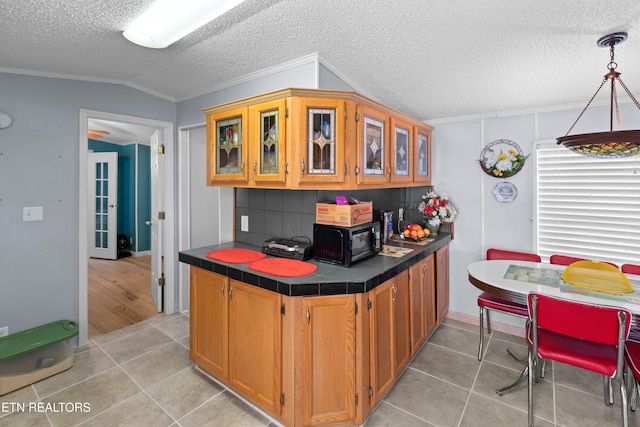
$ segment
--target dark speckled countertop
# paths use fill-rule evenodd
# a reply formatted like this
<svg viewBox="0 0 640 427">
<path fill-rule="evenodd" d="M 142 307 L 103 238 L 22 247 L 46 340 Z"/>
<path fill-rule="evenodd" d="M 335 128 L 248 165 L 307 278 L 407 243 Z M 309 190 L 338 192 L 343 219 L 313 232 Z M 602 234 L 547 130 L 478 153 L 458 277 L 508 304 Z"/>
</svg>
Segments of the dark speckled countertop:
<svg viewBox="0 0 640 427">
<path fill-rule="evenodd" d="M 448 245 L 451 240 L 451 234 L 441 232 L 434 241 L 426 245 L 414 245 L 407 243 L 389 242 L 387 245 L 411 248 L 412 252 L 400 258 L 385 256 L 379 254 L 348 267 L 339 266 L 317 261 L 313 258 L 307 261 L 314 264 L 318 267 L 314 273 L 298 277 L 281 277 L 258 272 L 248 269 L 247 264 L 231 264 L 213 260 L 206 257 L 207 253 L 214 250 L 229 248 L 242 248 L 254 250 L 260 252 L 262 248 L 242 243 L 234 242 L 186 250 L 179 253 L 179 261 L 207 270 L 227 276 L 234 279 L 289 296 L 331 295 L 367 292 L 443 247 Z"/>
</svg>

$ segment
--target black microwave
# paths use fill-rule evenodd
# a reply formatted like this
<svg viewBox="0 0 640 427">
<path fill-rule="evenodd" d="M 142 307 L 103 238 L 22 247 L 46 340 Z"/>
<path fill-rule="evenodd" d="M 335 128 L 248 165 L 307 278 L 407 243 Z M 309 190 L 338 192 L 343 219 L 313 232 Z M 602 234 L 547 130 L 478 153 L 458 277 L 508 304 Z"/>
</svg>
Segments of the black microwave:
<svg viewBox="0 0 640 427">
<path fill-rule="evenodd" d="M 320 261 L 347 266 L 376 254 L 381 251 L 382 247 L 380 232 L 380 221 L 375 221 L 350 227 L 343 227 L 331 225 L 318 224 L 314 224 L 313 257 Z"/>
</svg>

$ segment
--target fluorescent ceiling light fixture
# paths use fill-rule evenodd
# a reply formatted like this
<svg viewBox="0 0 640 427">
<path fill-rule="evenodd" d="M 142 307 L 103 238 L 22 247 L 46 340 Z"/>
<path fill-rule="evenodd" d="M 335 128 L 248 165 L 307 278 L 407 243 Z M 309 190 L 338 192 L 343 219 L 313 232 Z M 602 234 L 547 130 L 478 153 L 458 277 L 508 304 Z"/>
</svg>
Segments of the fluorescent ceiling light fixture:
<svg viewBox="0 0 640 427">
<path fill-rule="evenodd" d="M 245 0 L 156 0 L 145 12 L 134 20 L 123 33 L 124 38 L 138 45 L 150 48 L 165 48 L 233 8 Z"/>
</svg>

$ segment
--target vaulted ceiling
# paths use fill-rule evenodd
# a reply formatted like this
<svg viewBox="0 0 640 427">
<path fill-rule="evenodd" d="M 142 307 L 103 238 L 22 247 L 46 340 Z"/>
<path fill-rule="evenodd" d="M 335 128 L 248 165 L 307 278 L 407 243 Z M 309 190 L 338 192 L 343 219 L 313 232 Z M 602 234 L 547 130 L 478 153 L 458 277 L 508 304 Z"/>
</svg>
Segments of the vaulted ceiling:
<svg viewBox="0 0 640 427">
<path fill-rule="evenodd" d="M 562 105 L 584 106 L 608 70 L 609 51 L 595 46 L 599 37 L 614 31 L 628 31 L 629 39 L 616 48 L 616 59 L 624 81 L 635 95 L 640 97 L 640 3 L 636 0 L 598 1 L 514 0 L 398 0 L 322 0 L 249 0 L 164 50 L 154 50 L 131 44 L 121 34 L 126 25 L 153 0 L 24 0 L 3 2 L 0 23 L 0 71 L 125 84 L 174 101 L 185 100 L 211 91 L 233 80 L 317 52 L 324 63 L 365 94 L 422 120 L 429 120 Z"/>
</svg>

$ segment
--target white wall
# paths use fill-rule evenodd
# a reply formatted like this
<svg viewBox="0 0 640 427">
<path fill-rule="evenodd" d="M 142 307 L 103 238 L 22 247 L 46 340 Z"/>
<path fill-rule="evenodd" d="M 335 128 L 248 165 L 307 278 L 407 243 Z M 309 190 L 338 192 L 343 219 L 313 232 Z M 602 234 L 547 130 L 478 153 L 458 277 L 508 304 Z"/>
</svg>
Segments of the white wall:
<svg viewBox="0 0 640 427">
<path fill-rule="evenodd" d="M 433 142 L 433 183 L 438 193 L 449 196 L 457 206 L 459 214 L 455 222 L 455 239 L 450 246 L 450 311 L 477 318 L 478 314 L 477 299 L 480 291 L 469 283 L 466 267 L 469 263 L 484 259 L 487 248 L 494 247 L 529 252 L 534 251 L 533 218 L 533 186 L 535 177 L 533 173 L 533 156 L 528 158 L 522 171 L 507 180 L 487 176 L 479 166 L 480 153 L 486 144 L 498 139 L 508 139 L 517 143 L 526 155 L 532 152 L 534 140 L 553 140 L 557 137 L 564 136 L 582 109 L 552 110 L 494 117 L 434 123 Z M 571 134 L 608 130 L 608 108 L 593 106 L 587 111 Z M 503 181 L 512 182 L 518 188 L 518 197 L 511 203 L 502 203 L 497 201 L 492 193 L 495 185 Z M 633 104 L 621 105 L 623 129 L 640 128 L 640 115 Z M 494 316 L 498 321 L 513 325 L 523 324 L 511 316 Z"/>
</svg>

